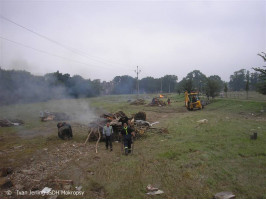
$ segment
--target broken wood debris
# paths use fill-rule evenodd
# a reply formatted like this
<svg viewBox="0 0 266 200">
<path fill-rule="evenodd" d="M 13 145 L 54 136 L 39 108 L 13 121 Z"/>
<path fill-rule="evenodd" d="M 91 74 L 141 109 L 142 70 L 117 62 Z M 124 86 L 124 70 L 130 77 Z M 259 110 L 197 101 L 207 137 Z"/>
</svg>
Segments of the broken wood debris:
<svg viewBox="0 0 266 200">
<path fill-rule="evenodd" d="M 130 103 L 130 105 L 144 105 L 145 104 L 145 100 L 143 99 L 138 99 Z"/>
<path fill-rule="evenodd" d="M 166 106 L 166 103 L 158 98 L 154 97 L 156 98 L 153 98 L 151 103 L 147 105 L 152 106 Z"/>
<path fill-rule="evenodd" d="M 0 127 L 7 127 L 16 126 L 23 125 L 24 123 L 24 121 L 19 119 L 0 119 Z"/>
<path fill-rule="evenodd" d="M 66 113 L 60 112 L 54 112 L 44 111 L 40 111 L 40 118 L 42 122 L 51 121 L 55 120 L 58 121 L 70 120 L 70 115 L 69 117 Z"/>
</svg>

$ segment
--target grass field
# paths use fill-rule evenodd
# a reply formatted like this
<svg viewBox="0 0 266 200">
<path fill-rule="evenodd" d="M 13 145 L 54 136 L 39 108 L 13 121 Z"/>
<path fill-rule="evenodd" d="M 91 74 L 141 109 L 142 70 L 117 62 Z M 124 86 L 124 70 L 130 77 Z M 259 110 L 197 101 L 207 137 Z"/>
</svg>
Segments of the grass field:
<svg viewBox="0 0 266 200">
<path fill-rule="evenodd" d="M 99 154 L 95 154 L 94 147 L 95 142 L 90 142 L 86 147 L 80 147 L 80 154 L 63 158 L 68 161 L 66 166 L 58 165 L 56 173 L 50 172 L 50 176 L 56 176 L 60 178 L 73 180 L 75 186 L 83 185 L 84 196 L 74 197 L 75 198 L 154 198 L 146 194 L 146 187 L 149 183 L 159 188 L 165 192 L 155 198 L 213 198 L 214 194 L 223 191 L 232 191 L 239 198 L 266 198 L 266 113 L 266 102 L 260 100 L 224 99 L 216 99 L 202 110 L 194 111 L 187 111 L 184 106 L 183 95 L 167 94 L 172 100 L 171 106 L 161 107 L 137 106 L 129 105 L 128 99 L 135 99 L 136 95 L 112 96 L 107 96 L 88 99 L 68 100 L 60 100 L 41 103 L 5 106 L 0 107 L 1 118 L 17 118 L 25 120 L 25 126 L 0 128 L 0 156 L 1 162 L 0 167 L 12 167 L 16 171 L 36 166 L 41 162 L 48 162 L 53 152 L 62 147 L 66 148 L 79 145 L 85 141 L 87 134 L 87 130 L 75 124 L 80 123 L 85 124 L 103 112 L 115 112 L 121 110 L 125 112 L 128 116 L 139 111 L 145 111 L 147 115 L 147 121 L 151 122 L 160 121 L 153 127 L 162 128 L 167 128 L 169 133 L 157 133 L 151 129 L 144 135 L 146 136 L 134 142 L 134 154 L 129 156 L 121 155 L 121 143 L 114 143 L 114 152 L 105 151 L 104 143 L 100 143 Z M 74 139 L 69 141 L 58 140 L 56 122 L 40 122 L 38 116 L 40 110 L 63 111 L 75 116 L 77 120 L 69 121 L 73 125 Z M 258 140 L 250 140 L 250 135 L 254 132 L 258 132 Z M 154 95 L 140 95 L 148 103 Z M 202 119 L 207 119 L 209 123 L 203 124 L 196 123 Z M 59 198 L 68 198 L 74 196 L 59 196 Z M 3 196 L 5 190 L 1 189 L 1 193 Z M 47 169 L 43 169 L 42 173 L 46 173 Z M 14 194 L 13 198 L 20 198 Z M 44 153 L 45 147 L 48 154 Z M 11 179 L 18 173 L 14 173 Z M 24 189 L 30 189 L 28 185 Z M 30 162 L 33 157 L 34 161 Z M 14 186 L 11 190 L 15 190 Z"/>
</svg>

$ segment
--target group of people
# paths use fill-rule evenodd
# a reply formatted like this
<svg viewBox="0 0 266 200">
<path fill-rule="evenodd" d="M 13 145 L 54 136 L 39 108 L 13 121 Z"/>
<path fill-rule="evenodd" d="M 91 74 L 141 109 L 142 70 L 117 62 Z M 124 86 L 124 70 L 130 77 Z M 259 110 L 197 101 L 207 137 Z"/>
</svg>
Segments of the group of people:
<svg viewBox="0 0 266 200">
<path fill-rule="evenodd" d="M 124 147 L 125 155 L 127 155 L 132 152 L 132 148 L 131 150 L 133 139 L 132 141 L 132 137 L 135 137 L 135 135 L 134 131 L 131 127 L 129 121 L 128 123 L 124 122 L 126 123 L 123 123 L 123 127 L 121 131 L 120 136 L 121 136 Z M 112 151 L 112 139 L 113 129 L 109 122 L 104 126 L 103 131 L 103 135 L 105 138 L 106 146 L 107 151 L 110 144 L 110 151 Z"/>
</svg>

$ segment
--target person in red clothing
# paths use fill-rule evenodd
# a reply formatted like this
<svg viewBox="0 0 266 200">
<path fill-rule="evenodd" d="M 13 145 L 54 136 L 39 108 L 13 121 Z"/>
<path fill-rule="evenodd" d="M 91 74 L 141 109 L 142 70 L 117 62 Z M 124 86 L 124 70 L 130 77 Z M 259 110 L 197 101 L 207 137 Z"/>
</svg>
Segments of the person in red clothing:
<svg viewBox="0 0 266 200">
<path fill-rule="evenodd" d="M 168 101 L 168 105 L 170 105 L 170 98 L 168 98 L 167 103 Z"/>
</svg>

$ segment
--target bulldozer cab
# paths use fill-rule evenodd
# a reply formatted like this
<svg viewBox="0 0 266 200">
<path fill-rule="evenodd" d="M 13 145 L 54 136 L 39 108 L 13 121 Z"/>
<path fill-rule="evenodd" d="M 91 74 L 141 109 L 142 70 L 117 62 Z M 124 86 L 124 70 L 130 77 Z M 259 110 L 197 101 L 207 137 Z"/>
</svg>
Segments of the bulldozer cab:
<svg viewBox="0 0 266 200">
<path fill-rule="evenodd" d="M 198 109 L 202 109 L 203 107 L 199 97 L 199 94 L 196 92 L 194 92 L 188 93 L 186 90 L 185 95 L 185 105 L 188 110 Z"/>
</svg>

